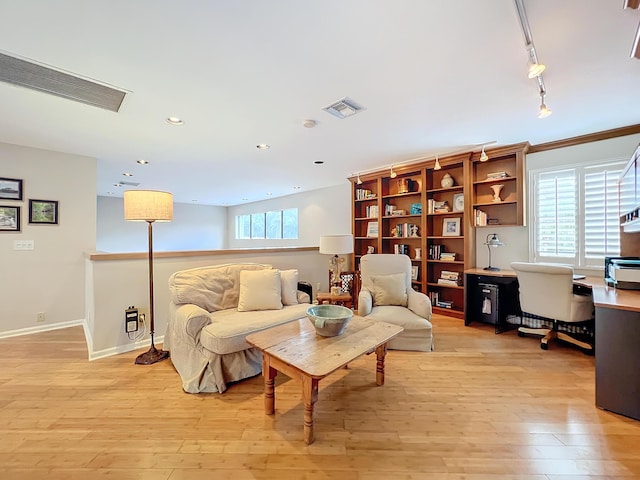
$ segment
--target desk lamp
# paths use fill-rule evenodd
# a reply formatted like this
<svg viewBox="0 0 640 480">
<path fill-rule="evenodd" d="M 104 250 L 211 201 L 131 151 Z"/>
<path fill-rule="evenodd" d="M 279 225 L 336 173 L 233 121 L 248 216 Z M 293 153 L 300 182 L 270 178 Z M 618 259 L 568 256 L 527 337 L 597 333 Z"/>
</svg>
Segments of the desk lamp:
<svg viewBox="0 0 640 480">
<path fill-rule="evenodd" d="M 484 245 L 487 245 L 488 248 L 489 262 L 488 266 L 483 269 L 489 271 L 499 271 L 500 268 L 491 266 L 491 247 L 496 248 L 499 246 L 504 246 L 505 244 L 501 241 L 499 239 L 496 233 L 491 233 L 493 234 L 488 234 Z"/>
<path fill-rule="evenodd" d="M 320 254 L 326 254 L 333 255 L 330 262 L 331 282 L 331 294 L 336 295 L 341 294 L 340 279 L 341 264 L 344 264 L 345 259 L 338 256 L 341 254 L 349 254 L 353 253 L 353 236 L 350 234 L 343 234 L 339 235 L 333 235 L 321 236 L 319 250 Z"/>
<path fill-rule="evenodd" d="M 151 190 L 129 190 L 124 192 L 124 216 L 127 221 L 146 221 L 148 225 L 148 258 L 149 280 L 149 309 L 151 345 L 148 351 L 138 356 L 135 360 L 135 364 L 149 365 L 165 359 L 169 357 L 169 352 L 157 349 L 154 344 L 154 298 L 153 275 L 153 247 L 152 224 L 156 221 L 173 221 L 173 197 L 171 193 Z"/>
</svg>

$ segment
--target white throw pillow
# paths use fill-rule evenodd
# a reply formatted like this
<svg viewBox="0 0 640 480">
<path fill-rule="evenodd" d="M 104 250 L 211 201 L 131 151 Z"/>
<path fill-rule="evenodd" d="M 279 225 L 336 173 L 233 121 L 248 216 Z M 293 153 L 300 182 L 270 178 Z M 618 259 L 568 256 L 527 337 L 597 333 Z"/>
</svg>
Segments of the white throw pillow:
<svg viewBox="0 0 640 480">
<path fill-rule="evenodd" d="M 240 281 L 238 311 L 271 310 L 283 309 L 281 298 L 281 278 L 280 271 L 275 269 L 266 269 L 253 271 L 249 270 L 242 270 L 240 273 Z"/>
<path fill-rule="evenodd" d="M 281 293 L 283 305 L 298 305 L 297 290 L 298 278 L 299 274 L 297 269 L 280 271 L 281 277 Z"/>
<path fill-rule="evenodd" d="M 372 293 L 373 297 L 374 305 L 390 305 L 407 306 L 406 274 L 397 274 L 376 276 L 372 276 L 371 280 L 373 284 L 373 289 Z"/>
</svg>

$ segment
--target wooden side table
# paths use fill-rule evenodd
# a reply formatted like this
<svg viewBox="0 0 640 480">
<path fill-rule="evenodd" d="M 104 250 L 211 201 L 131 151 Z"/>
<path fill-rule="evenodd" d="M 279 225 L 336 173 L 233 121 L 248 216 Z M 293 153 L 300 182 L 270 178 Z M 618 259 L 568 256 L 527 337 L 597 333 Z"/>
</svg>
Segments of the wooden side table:
<svg viewBox="0 0 640 480">
<path fill-rule="evenodd" d="M 318 292 L 316 298 L 318 305 L 326 303 L 337 305 L 342 305 L 348 308 L 352 308 L 352 297 L 349 293 L 345 293 L 334 295 L 328 292 Z"/>
</svg>

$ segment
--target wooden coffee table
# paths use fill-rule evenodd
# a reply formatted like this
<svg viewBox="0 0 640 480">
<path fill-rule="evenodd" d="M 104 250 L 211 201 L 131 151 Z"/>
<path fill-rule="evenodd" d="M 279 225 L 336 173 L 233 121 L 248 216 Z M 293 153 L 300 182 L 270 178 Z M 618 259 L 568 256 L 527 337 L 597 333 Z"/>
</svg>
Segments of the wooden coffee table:
<svg viewBox="0 0 640 480">
<path fill-rule="evenodd" d="M 265 385 L 265 413 L 271 415 L 275 413 L 275 394 L 274 381 L 278 371 L 294 379 L 299 379 L 302 383 L 304 407 L 304 439 L 307 444 L 314 442 L 314 424 L 313 417 L 314 405 L 318 398 L 318 385 L 320 380 L 361 356 L 375 351 L 377 356 L 376 373 L 376 385 L 384 385 L 384 365 L 387 342 L 404 330 L 401 326 L 354 316 L 350 321 L 342 335 L 334 337 L 324 337 L 317 335 L 314 328 L 306 317 L 299 320 L 248 335 L 245 341 L 261 350 L 263 355 L 262 369 Z"/>
</svg>

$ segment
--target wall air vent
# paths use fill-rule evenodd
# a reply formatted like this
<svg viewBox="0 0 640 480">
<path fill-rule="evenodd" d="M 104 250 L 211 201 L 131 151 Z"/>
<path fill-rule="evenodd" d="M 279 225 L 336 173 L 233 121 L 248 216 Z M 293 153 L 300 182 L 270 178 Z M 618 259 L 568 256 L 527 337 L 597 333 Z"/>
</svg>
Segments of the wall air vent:
<svg viewBox="0 0 640 480">
<path fill-rule="evenodd" d="M 19 58 L 0 52 L 0 81 L 90 105 L 118 113 L 127 92 L 68 73 L 28 60 Z"/>
<path fill-rule="evenodd" d="M 349 117 L 354 115 L 364 109 L 364 108 L 359 105 L 355 102 L 347 97 L 345 97 L 340 100 L 322 109 L 323 110 L 341 119 Z"/>
</svg>

